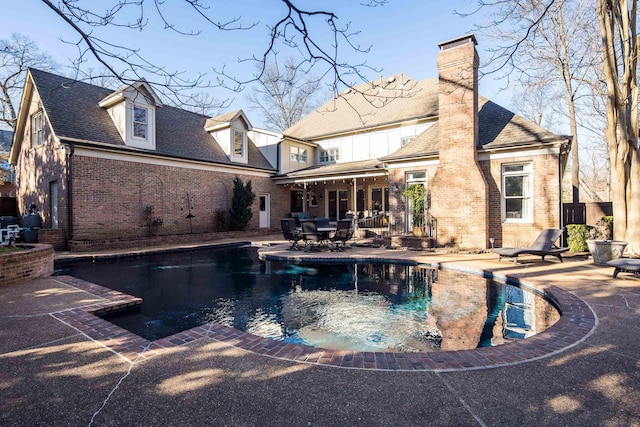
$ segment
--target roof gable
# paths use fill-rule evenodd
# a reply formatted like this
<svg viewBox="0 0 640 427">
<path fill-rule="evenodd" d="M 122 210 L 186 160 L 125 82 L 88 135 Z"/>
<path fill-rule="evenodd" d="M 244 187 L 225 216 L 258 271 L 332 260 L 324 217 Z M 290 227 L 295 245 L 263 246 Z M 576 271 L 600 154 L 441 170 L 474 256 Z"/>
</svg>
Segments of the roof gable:
<svg viewBox="0 0 640 427">
<path fill-rule="evenodd" d="M 143 96 L 147 104 L 157 107 L 163 106 L 161 100 L 152 88 L 144 78 L 143 78 L 131 84 L 123 86 L 112 93 L 108 95 L 99 102 L 99 105 L 103 108 L 109 107 L 117 103 L 121 102 L 126 98 L 134 100 L 139 96 Z"/>
<path fill-rule="evenodd" d="M 111 90 L 35 69 L 30 69 L 30 74 L 55 135 L 59 140 L 94 145 L 112 146 L 120 149 L 153 153 L 179 158 L 238 166 L 238 164 L 230 161 L 213 137 L 205 130 L 206 116 L 175 107 L 165 106 L 156 110 L 156 149 L 152 151 L 126 147 L 114 123 L 105 108 L 100 107 L 99 102 L 115 93 Z M 271 165 L 249 139 L 248 144 L 248 167 L 273 170 Z"/>
<path fill-rule="evenodd" d="M 477 149 L 509 148 L 533 144 L 556 143 L 568 138 L 555 134 L 481 96 L 479 100 L 478 122 L 479 130 Z M 390 155 L 381 159 L 386 161 L 399 160 L 421 156 L 438 156 L 440 133 L 440 123 L 436 123 L 405 145 Z"/>
<path fill-rule="evenodd" d="M 344 91 L 337 97 L 328 101 L 320 107 L 283 132 L 284 136 L 304 140 L 316 139 L 349 132 L 361 131 L 381 126 L 397 124 L 402 122 L 436 116 L 438 112 L 438 81 L 434 78 L 417 82 L 404 75 L 399 75 L 359 85 Z"/>
<path fill-rule="evenodd" d="M 252 126 L 248 119 L 242 110 L 238 110 L 227 113 L 207 119 L 205 125 L 205 129 L 209 132 L 232 126 L 237 122 L 238 126 L 243 129 L 248 130 L 252 129 Z"/>
</svg>

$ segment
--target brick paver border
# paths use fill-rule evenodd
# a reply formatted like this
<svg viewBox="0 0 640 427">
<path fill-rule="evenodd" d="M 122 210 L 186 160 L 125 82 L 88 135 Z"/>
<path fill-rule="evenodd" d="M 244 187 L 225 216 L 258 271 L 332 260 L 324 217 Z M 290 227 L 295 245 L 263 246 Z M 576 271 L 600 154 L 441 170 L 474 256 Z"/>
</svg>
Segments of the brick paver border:
<svg viewBox="0 0 640 427">
<path fill-rule="evenodd" d="M 442 372 L 491 368 L 523 363 L 554 355 L 577 345 L 589 336 L 597 324 L 597 318 L 589 306 L 581 299 L 569 292 L 554 286 L 547 287 L 543 290 L 559 307 L 562 314 L 559 321 L 543 332 L 527 339 L 498 346 L 456 351 L 412 353 L 394 352 L 362 352 L 325 349 L 276 341 L 215 323 L 210 323 L 151 342 L 96 316 L 102 313 L 143 303 L 141 299 L 69 276 L 56 276 L 56 280 L 99 297 L 105 301 L 87 306 L 51 313 L 53 317 L 67 324 L 129 361 L 136 363 L 161 354 L 171 349 L 205 337 L 223 342 L 246 351 L 274 358 L 306 363 L 346 368 L 409 371 L 437 371 Z M 527 287 L 536 288 L 530 284 L 518 283 Z"/>
</svg>

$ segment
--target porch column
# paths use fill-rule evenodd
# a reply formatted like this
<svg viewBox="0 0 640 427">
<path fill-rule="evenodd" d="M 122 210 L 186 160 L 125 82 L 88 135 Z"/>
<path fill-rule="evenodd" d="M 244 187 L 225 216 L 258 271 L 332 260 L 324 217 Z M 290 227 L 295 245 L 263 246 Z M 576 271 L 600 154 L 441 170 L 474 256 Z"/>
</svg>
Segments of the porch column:
<svg viewBox="0 0 640 427">
<path fill-rule="evenodd" d="M 353 189 L 352 206 L 352 210 L 354 214 L 357 212 L 357 202 L 356 198 L 357 196 L 357 180 L 356 178 L 352 178 L 353 184 Z"/>
<path fill-rule="evenodd" d="M 305 213 L 305 217 L 306 217 L 307 209 L 307 183 L 305 180 L 303 183 L 303 213 Z"/>
</svg>

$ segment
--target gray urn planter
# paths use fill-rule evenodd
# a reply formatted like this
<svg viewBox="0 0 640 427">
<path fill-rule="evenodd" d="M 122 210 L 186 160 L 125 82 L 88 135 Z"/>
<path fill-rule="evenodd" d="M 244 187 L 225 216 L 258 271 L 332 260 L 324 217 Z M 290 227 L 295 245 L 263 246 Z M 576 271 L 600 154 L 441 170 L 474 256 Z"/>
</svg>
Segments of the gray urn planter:
<svg viewBox="0 0 640 427">
<path fill-rule="evenodd" d="M 622 257 L 624 250 L 628 243 L 623 241 L 607 240 L 587 240 L 586 243 L 593 258 L 594 264 L 601 266 L 605 266 L 608 261 Z"/>
</svg>

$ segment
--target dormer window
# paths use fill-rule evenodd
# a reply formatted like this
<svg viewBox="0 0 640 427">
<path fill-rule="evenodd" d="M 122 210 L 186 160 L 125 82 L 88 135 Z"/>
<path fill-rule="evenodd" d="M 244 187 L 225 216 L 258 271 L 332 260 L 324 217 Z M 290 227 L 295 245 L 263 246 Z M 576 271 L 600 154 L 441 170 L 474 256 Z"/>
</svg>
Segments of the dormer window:
<svg viewBox="0 0 640 427">
<path fill-rule="evenodd" d="M 293 161 L 301 163 L 307 163 L 308 156 L 307 155 L 307 149 L 306 149 L 299 147 L 292 146 L 290 150 L 290 159 Z"/>
<path fill-rule="evenodd" d="M 147 82 L 143 79 L 125 86 L 110 94 L 99 102 L 100 107 L 107 109 L 108 113 L 126 146 L 151 150 L 156 150 L 156 112 L 162 105 L 161 101 Z"/>
<path fill-rule="evenodd" d="M 253 128 L 242 111 L 243 110 L 239 110 L 218 116 L 209 118 L 205 123 L 205 131 L 209 133 L 227 156 L 230 161 L 235 163 L 248 164 L 249 160 L 249 156 L 248 149 L 250 141 L 247 133 Z"/>
<path fill-rule="evenodd" d="M 145 139 L 146 140 L 148 136 L 149 116 L 147 108 L 143 108 L 138 106 L 134 106 L 133 113 L 133 136 L 137 138 Z"/>
<path fill-rule="evenodd" d="M 243 158 L 245 157 L 246 147 L 246 139 L 247 137 L 246 132 L 235 129 L 233 129 L 233 156 Z"/>
<path fill-rule="evenodd" d="M 319 159 L 321 163 L 325 163 L 338 161 L 339 159 L 339 149 L 337 148 L 332 148 L 325 150 L 321 150 L 319 155 L 320 159 Z"/>
</svg>

